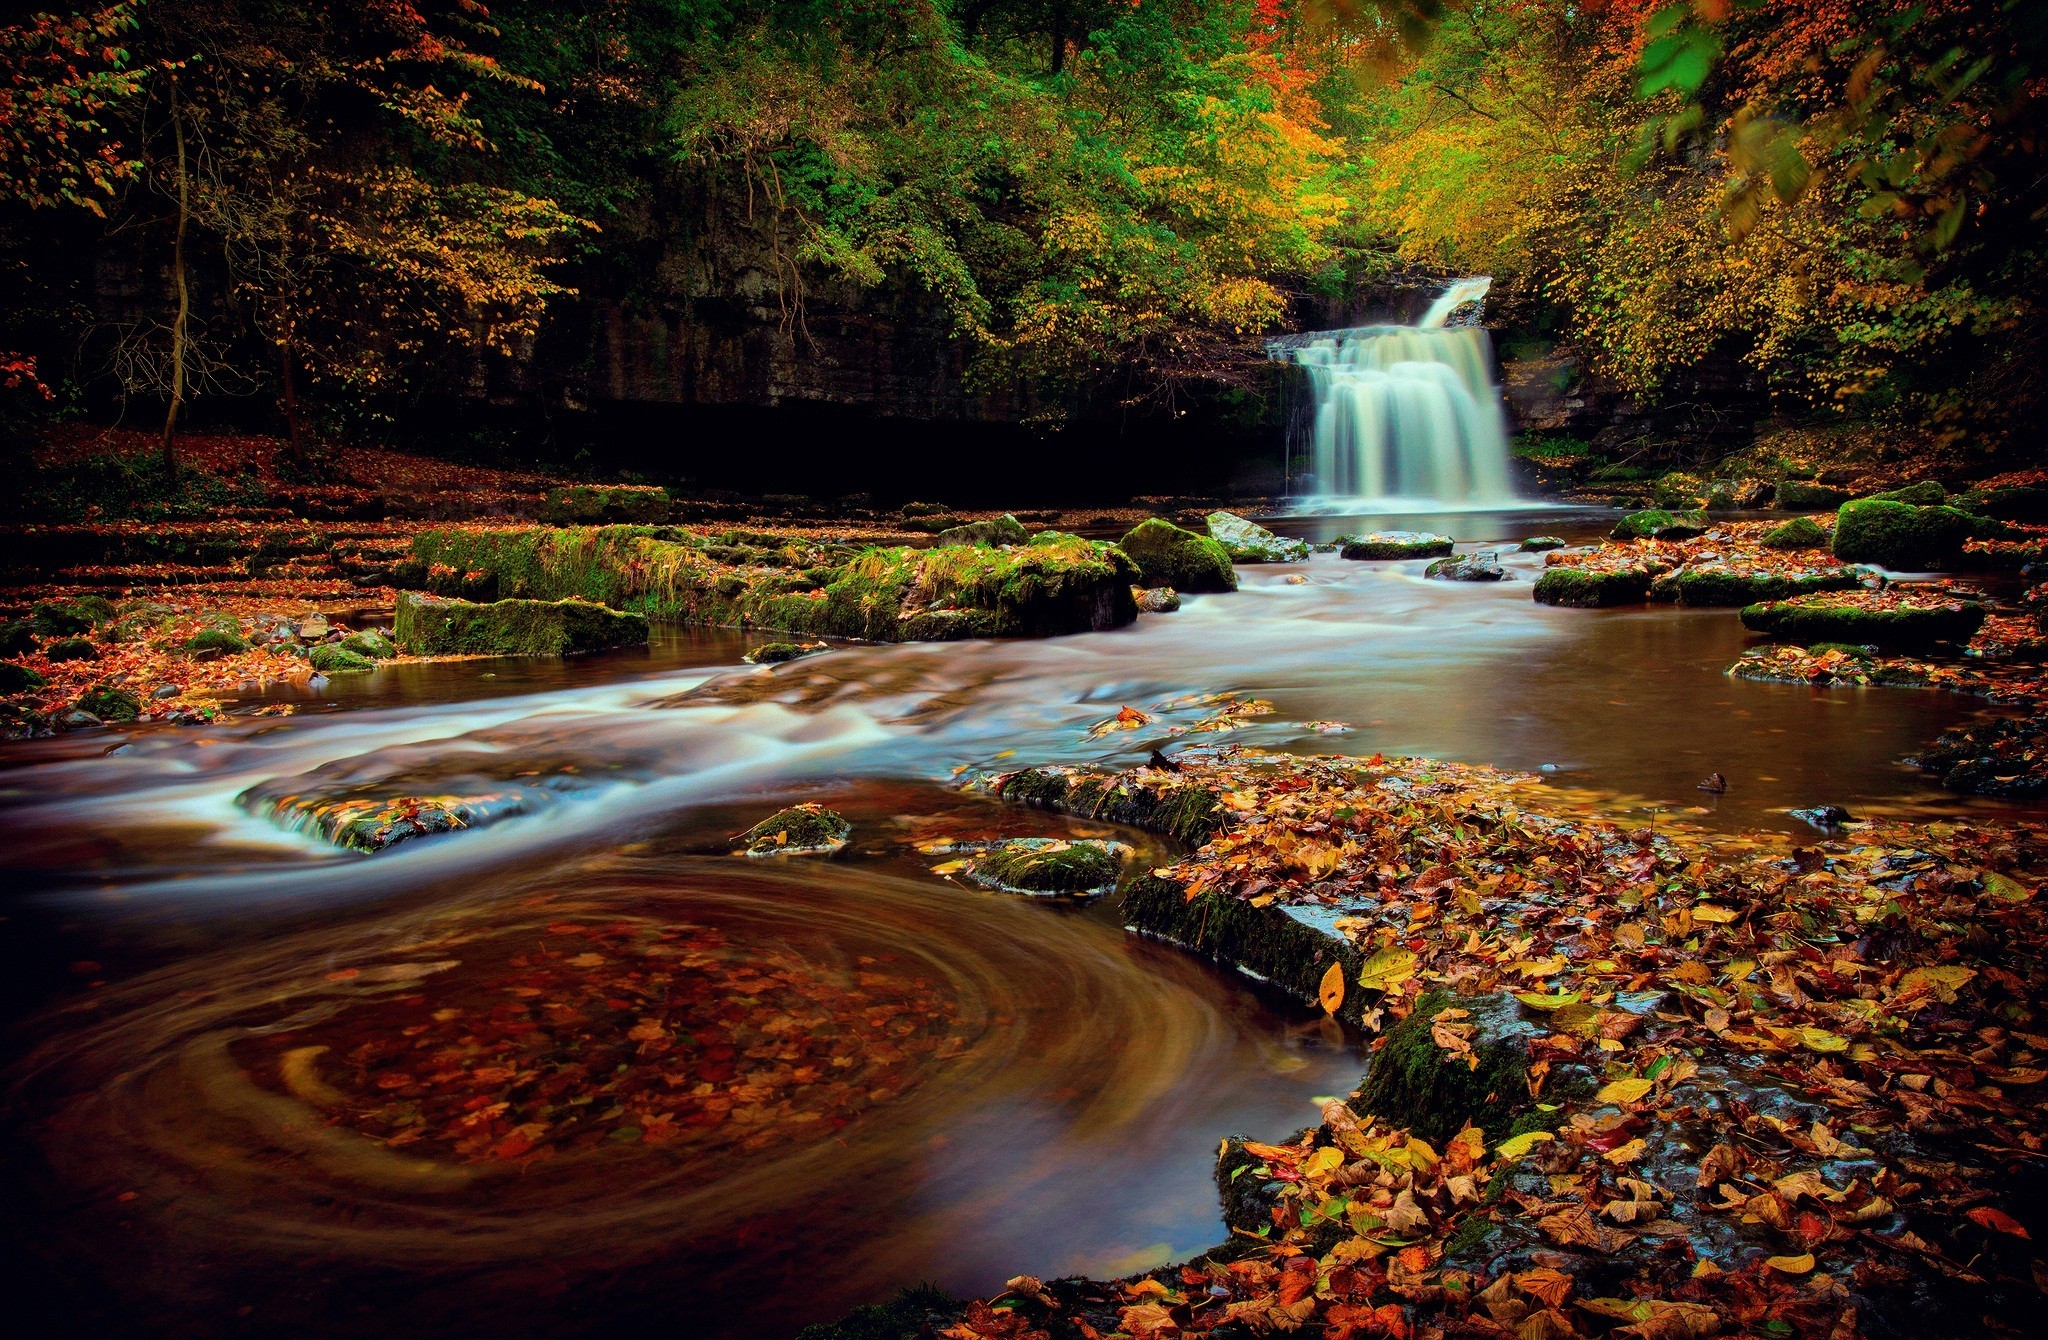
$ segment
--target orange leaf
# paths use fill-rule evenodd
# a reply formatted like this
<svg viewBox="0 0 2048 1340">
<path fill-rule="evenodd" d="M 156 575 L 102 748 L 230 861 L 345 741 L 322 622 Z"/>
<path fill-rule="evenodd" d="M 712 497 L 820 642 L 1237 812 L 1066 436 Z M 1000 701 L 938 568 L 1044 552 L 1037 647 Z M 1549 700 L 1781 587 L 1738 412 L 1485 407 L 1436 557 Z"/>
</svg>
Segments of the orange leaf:
<svg viewBox="0 0 2048 1340">
<path fill-rule="evenodd" d="M 1981 1206 L 1967 1211 L 1967 1218 L 1987 1229 L 2030 1240 L 2030 1234 L 2024 1225 L 1998 1209 L 1987 1206 Z"/>
</svg>

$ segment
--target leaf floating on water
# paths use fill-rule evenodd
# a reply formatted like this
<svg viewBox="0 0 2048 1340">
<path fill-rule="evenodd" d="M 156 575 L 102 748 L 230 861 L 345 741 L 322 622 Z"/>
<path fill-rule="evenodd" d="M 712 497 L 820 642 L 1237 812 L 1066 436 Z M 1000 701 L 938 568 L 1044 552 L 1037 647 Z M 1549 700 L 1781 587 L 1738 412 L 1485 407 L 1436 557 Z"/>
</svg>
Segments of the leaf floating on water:
<svg viewBox="0 0 2048 1340">
<path fill-rule="evenodd" d="M 1346 990 L 1345 976 L 1342 963 L 1333 963 L 1323 976 L 1319 988 L 1319 1001 L 1325 1012 L 1332 1015 L 1336 1014 L 1344 1002 Z"/>
</svg>

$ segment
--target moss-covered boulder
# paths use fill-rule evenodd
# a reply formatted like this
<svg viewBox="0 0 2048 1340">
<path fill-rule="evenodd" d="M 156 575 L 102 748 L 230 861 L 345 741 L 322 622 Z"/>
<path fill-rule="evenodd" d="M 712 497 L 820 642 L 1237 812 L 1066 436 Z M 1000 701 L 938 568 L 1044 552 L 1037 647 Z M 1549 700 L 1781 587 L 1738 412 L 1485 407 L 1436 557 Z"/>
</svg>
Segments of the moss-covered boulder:
<svg viewBox="0 0 2048 1340">
<path fill-rule="evenodd" d="M 598 604 L 574 599 L 550 601 L 514 599 L 481 604 L 404 592 L 397 601 L 396 643 L 411 655 L 483 654 L 488 655 L 565 655 L 647 643 L 649 636 L 648 620 L 642 615 L 619 612 Z"/>
<path fill-rule="evenodd" d="M 938 532 L 935 542 L 940 545 L 979 545 L 998 546 L 1021 545 L 1029 541 L 1029 533 L 1014 515 L 1006 514 L 997 518 L 953 526 Z"/>
<path fill-rule="evenodd" d="M 535 788 L 511 788 L 477 795 L 324 793 L 292 786 L 291 781 L 261 784 L 237 796 L 239 806 L 284 827 L 358 852 L 375 853 L 408 841 L 478 828 L 551 805 L 554 796 Z"/>
<path fill-rule="evenodd" d="M 1647 568 L 1633 567 L 1611 570 L 1593 570 L 1579 567 L 1558 566 L 1547 568 L 1534 585 L 1533 597 L 1537 603 L 1574 608 L 1595 608 L 1644 603 L 1648 596 L 1653 575 Z"/>
<path fill-rule="evenodd" d="M 94 620 L 91 614 L 72 601 L 44 601 L 36 604 L 32 609 L 30 618 L 35 632 L 44 637 L 64 637 L 85 634 L 94 627 Z"/>
<path fill-rule="evenodd" d="M 1447 581 L 1489 583 L 1507 580 L 1509 575 L 1492 550 L 1474 554 L 1444 558 L 1431 562 L 1423 574 L 1427 579 Z"/>
<path fill-rule="evenodd" d="M 1102 840 L 1034 837 L 1003 840 L 976 849 L 962 848 L 967 854 L 938 868 L 982 886 L 1037 896 L 1099 895 L 1115 886 L 1130 848 L 1121 843 Z"/>
<path fill-rule="evenodd" d="M 1843 562 L 1870 563 L 1894 570 L 1923 571 L 1951 566 L 1960 556 L 1965 541 L 1997 526 L 1948 506 L 1926 506 L 1884 499 L 1865 499 L 1844 504 L 1839 511 L 1831 551 Z"/>
<path fill-rule="evenodd" d="M 1341 558 L 1357 561 L 1381 561 L 1447 557 L 1453 553 L 1454 543 L 1452 536 L 1424 532 L 1389 531 L 1344 538 L 1340 552 Z"/>
<path fill-rule="evenodd" d="M 850 823 L 839 814 L 815 803 L 803 803 L 777 812 L 739 836 L 741 854 L 756 857 L 831 855 L 846 846 L 852 831 Z"/>
<path fill-rule="evenodd" d="M 126 689 L 111 685 L 95 685 L 79 697 L 76 706 L 80 709 L 91 713 L 104 721 L 133 721 L 140 713 L 142 705 L 137 695 Z"/>
<path fill-rule="evenodd" d="M 1207 514 L 1206 524 L 1209 535 L 1223 546 L 1234 563 L 1279 563 L 1305 561 L 1311 553 L 1311 546 L 1304 540 L 1280 537 L 1269 529 L 1229 512 L 1219 510 Z"/>
<path fill-rule="evenodd" d="M 1704 511 L 1671 512 L 1658 507 L 1632 513 L 1621 519 L 1610 532 L 1610 538 L 1619 541 L 1650 539 L 1674 540 L 1694 538 L 1706 532 L 1711 523 Z"/>
<path fill-rule="evenodd" d="M 0 662 L 0 695 L 18 694 L 42 688 L 47 682 L 44 676 L 32 668 L 12 663 Z"/>
<path fill-rule="evenodd" d="M 1523 552 L 1540 553 L 1564 548 L 1568 543 L 1561 537 L 1545 535 L 1527 537 L 1519 543 L 1519 547 Z"/>
<path fill-rule="evenodd" d="M 556 525 L 589 525 L 613 523 L 654 524 L 667 520 L 672 501 L 666 490 L 658 487 L 622 485 L 580 485 L 551 489 L 543 497 L 538 514 L 541 521 Z"/>
<path fill-rule="evenodd" d="M 217 624 L 202 629 L 190 637 L 184 644 L 184 650 L 189 653 L 238 654 L 250 650 L 250 644 L 236 628 Z"/>
<path fill-rule="evenodd" d="M 1467 1124 L 1479 1126 L 1491 1144 L 1506 1137 L 1517 1118 L 1534 1106 L 1529 1090 L 1530 1040 L 1537 1033 L 1512 997 L 1500 994 L 1468 996 L 1434 990 L 1422 996 L 1408 1016 L 1389 1030 L 1373 1053 L 1363 1085 L 1352 1105 L 1356 1111 L 1409 1131 L 1440 1147 Z M 1442 1046 L 1435 1035 L 1440 1029 L 1463 1042 L 1478 1061 L 1476 1068 L 1459 1052 Z"/>
<path fill-rule="evenodd" d="M 1846 490 L 1805 481 L 1787 480 L 1777 484 L 1776 504 L 1781 510 L 1817 512 L 1834 510 L 1850 500 L 1852 495 Z"/>
<path fill-rule="evenodd" d="M 17 657 L 32 654 L 38 645 L 33 623 L 25 618 L 0 623 L 0 657 Z"/>
<path fill-rule="evenodd" d="M 1787 551 L 1828 548 L 1830 541 L 1829 532 L 1810 517 L 1800 516 L 1781 523 L 1766 533 L 1759 542 L 1765 548 Z"/>
<path fill-rule="evenodd" d="M 1918 482 L 1895 489 L 1866 495 L 1868 500 L 1897 502 L 1921 506 L 1938 506 L 1948 502 L 1949 496 L 1946 489 L 1939 483 L 1931 480 Z"/>
<path fill-rule="evenodd" d="M 338 645 L 353 654 L 373 660 L 391 659 L 397 655 L 396 646 L 381 634 L 373 631 L 359 631 L 344 637 Z"/>
<path fill-rule="evenodd" d="M 771 642 L 755 647 L 743 656 L 743 661 L 750 664 L 771 666 L 784 663 L 827 650 L 826 643 L 811 643 Z"/>
<path fill-rule="evenodd" d="M 1153 588 L 1133 587 L 1133 597 L 1139 611 L 1146 613 L 1164 613 L 1179 611 L 1181 604 L 1178 592 L 1169 587 L 1157 587 Z"/>
<path fill-rule="evenodd" d="M 1652 501 L 1655 508 L 1673 512 L 1692 510 L 1704 507 L 1708 500 L 1709 482 L 1696 475 L 1682 472 L 1669 472 L 1657 478 L 1652 487 Z"/>
<path fill-rule="evenodd" d="M 1023 770 L 997 779 L 992 789 L 1005 800 L 1113 823 L 1126 824 L 1169 836 L 1191 847 L 1201 845 L 1223 825 L 1223 814 L 1218 794 L 1207 786 L 1163 775 L 1104 774 L 1049 768 Z"/>
<path fill-rule="evenodd" d="M 44 650 L 45 657 L 52 662 L 87 661 L 99 659 L 101 654 L 97 646 L 85 637 L 72 636 L 63 638 L 46 646 Z"/>
<path fill-rule="evenodd" d="M 1790 573 L 1711 565 L 1681 569 L 1656 579 L 1649 588 L 1652 599 L 1675 601 L 1689 607 L 1731 607 L 1787 598 L 1806 593 L 1856 589 L 1861 582 L 1858 571 L 1846 567 Z"/>
<path fill-rule="evenodd" d="M 1941 642 L 1965 643 L 1974 635 L 1986 616 L 1985 607 L 1977 602 L 1937 596 L 1900 595 L 1896 591 L 1880 594 L 1820 594 L 1745 606 L 1740 616 L 1746 628 L 1781 640 L 1803 644 L 1840 643 L 1905 650 L 1924 649 Z"/>
<path fill-rule="evenodd" d="M 1216 539 L 1189 531 L 1156 517 L 1138 524 L 1119 541 L 1118 546 L 1137 566 L 1143 586 L 1169 586 L 1183 593 L 1225 592 L 1237 590 L 1237 581 L 1228 551 Z"/>
<path fill-rule="evenodd" d="M 326 674 L 353 673 L 374 670 L 376 662 L 371 658 L 350 650 L 338 644 L 323 644 L 311 648 L 307 659 L 314 669 Z"/>
</svg>

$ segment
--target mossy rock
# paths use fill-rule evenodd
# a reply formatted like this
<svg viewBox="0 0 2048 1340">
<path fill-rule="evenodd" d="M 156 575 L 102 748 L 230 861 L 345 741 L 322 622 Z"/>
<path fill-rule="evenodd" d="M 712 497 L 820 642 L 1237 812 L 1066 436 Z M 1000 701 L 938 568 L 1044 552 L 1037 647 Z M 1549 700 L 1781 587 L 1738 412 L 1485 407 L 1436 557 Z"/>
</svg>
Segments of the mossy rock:
<svg viewBox="0 0 2048 1340">
<path fill-rule="evenodd" d="M 1763 547 L 1778 550 L 1826 549 L 1830 542 L 1829 532 L 1810 517 L 1801 516 L 1781 523 L 1766 533 L 1759 542 Z"/>
<path fill-rule="evenodd" d="M 0 625 L 0 657 L 18 657 L 33 653 L 38 644 L 33 624 L 30 620 L 18 619 Z"/>
<path fill-rule="evenodd" d="M 1043 895 L 1103 893 L 1116 884 L 1129 849 L 1120 843 L 1085 839 L 1022 838 L 1006 841 L 971 858 L 966 874 L 975 882 L 1017 892 Z"/>
<path fill-rule="evenodd" d="M 1939 569 L 1953 564 L 1962 552 L 1963 543 L 1998 526 L 1948 506 L 1925 506 L 1883 499 L 1863 499 L 1841 506 L 1831 546 L 1835 557 L 1845 562 L 1870 563 L 1894 570 L 1919 571 Z"/>
<path fill-rule="evenodd" d="M 1567 546 L 1567 541 L 1560 537 L 1544 535 L 1525 538 L 1518 546 L 1522 552 L 1538 553 L 1561 549 Z"/>
<path fill-rule="evenodd" d="M 850 838 L 852 825 L 840 815 L 815 803 L 804 803 L 779 811 L 739 836 L 744 854 L 757 857 L 812 855 L 829 855 L 842 849 Z"/>
<path fill-rule="evenodd" d="M 95 626 L 92 614 L 80 609 L 73 601 L 44 601 L 36 604 L 31 611 L 31 620 L 35 632 L 44 637 L 67 637 L 87 633 Z"/>
<path fill-rule="evenodd" d="M 1249 901 L 1211 891 L 1190 900 L 1181 883 L 1148 873 L 1136 875 L 1124 884 L 1118 910 L 1125 924 L 1217 961 L 1253 973 L 1304 1003 L 1316 1003 L 1321 982 L 1332 964 L 1340 965 L 1346 978 L 1354 978 L 1363 959 L 1344 938 L 1305 922 L 1281 904 L 1255 908 Z M 1338 1012 L 1340 1018 L 1359 1024 L 1370 993 L 1352 988 Z"/>
<path fill-rule="evenodd" d="M 899 510 L 899 515 L 905 519 L 924 518 L 947 515 L 953 510 L 943 503 L 923 502 L 911 502 L 903 505 Z"/>
<path fill-rule="evenodd" d="M 1776 504 L 1781 510 L 1818 512 L 1834 510 L 1850 500 L 1852 495 L 1845 490 L 1805 481 L 1787 480 L 1777 484 Z"/>
<path fill-rule="evenodd" d="M 44 676 L 32 668 L 12 663 L 0 662 L 0 695 L 9 695 L 27 692 L 44 687 L 47 682 Z"/>
<path fill-rule="evenodd" d="M 1976 602 L 1936 599 L 1887 608 L 1822 595 L 1745 606 L 1740 616 L 1745 628 L 1780 640 L 1807 645 L 1838 643 L 1906 650 L 1924 649 L 1943 642 L 1966 643 L 1981 626 L 1987 611 Z"/>
<path fill-rule="evenodd" d="M 1793 575 L 1765 572 L 1742 572 L 1719 567 L 1686 568 L 1657 579 L 1649 589 L 1653 599 L 1672 600 L 1689 607 L 1731 607 L 1787 598 L 1806 593 L 1854 589 L 1860 585 L 1859 574 L 1849 569 Z"/>
<path fill-rule="evenodd" d="M 86 691 L 78 700 L 76 706 L 106 721 L 133 721 L 140 713 L 142 705 L 140 699 L 131 691 L 111 685 L 98 685 Z"/>
<path fill-rule="evenodd" d="M 837 1321 L 815 1323 L 798 1332 L 794 1340 L 926 1340 L 954 1327 L 964 1311 L 963 1302 L 928 1284 L 904 1288 L 893 1301 L 859 1306 Z"/>
<path fill-rule="evenodd" d="M 1168 836 L 1191 847 L 1198 847 L 1222 827 L 1223 817 L 1219 798 L 1214 790 L 1198 783 L 1168 780 L 1146 785 L 1123 775 L 1086 773 L 1071 775 L 1050 769 L 1028 769 L 1002 778 L 994 790 L 1003 799 L 1108 822 L 1126 824 Z"/>
<path fill-rule="evenodd" d="M 1509 579 L 1509 573 L 1498 563 L 1496 554 L 1491 551 L 1484 551 L 1476 554 L 1443 558 L 1431 562 L 1424 572 L 1425 578 L 1434 580 L 1483 583 L 1497 582 Z"/>
<path fill-rule="evenodd" d="M 1181 606 L 1179 593 L 1169 587 L 1159 587 L 1153 588 L 1133 587 L 1133 597 L 1139 611 L 1145 613 L 1165 613 L 1178 611 Z"/>
<path fill-rule="evenodd" d="M 1343 538 L 1340 555 L 1344 559 L 1358 561 L 1384 561 L 1447 557 L 1453 553 L 1454 541 L 1451 536 L 1425 532 L 1390 531 Z"/>
<path fill-rule="evenodd" d="M 940 545 L 977 545 L 1000 546 L 1027 544 L 1029 537 L 1027 530 L 1013 515 L 1006 514 L 998 518 L 953 526 L 939 532 L 935 542 Z"/>
<path fill-rule="evenodd" d="M 1921 481 L 1897 489 L 1870 494 L 1865 500 L 1886 501 L 1922 506 L 1938 506 L 1948 502 L 1949 496 L 1945 487 L 1935 481 Z"/>
<path fill-rule="evenodd" d="M 1974 491 L 1955 501 L 1957 505 L 1986 516 L 2006 520 L 2033 522 L 2048 520 L 2048 488 L 2009 485 Z"/>
<path fill-rule="evenodd" d="M 251 645 L 236 628 L 223 625 L 215 625 L 201 629 L 185 642 L 183 649 L 189 653 L 204 652 L 217 652 L 223 654 L 237 654 L 249 651 Z"/>
<path fill-rule="evenodd" d="M 1656 508 L 1674 512 L 1697 509 L 1707 505 L 1710 484 L 1697 475 L 1680 472 L 1670 472 L 1657 478 L 1652 488 L 1652 502 Z"/>
<path fill-rule="evenodd" d="M 1648 598 L 1652 577 L 1646 569 L 1636 568 L 1602 571 L 1560 566 L 1547 568 L 1534 585 L 1533 597 L 1537 603 L 1574 608 L 1598 608 L 1642 603 Z"/>
<path fill-rule="evenodd" d="M 1386 1032 L 1383 1044 L 1375 1049 L 1353 1109 L 1394 1126 L 1404 1128 L 1439 1148 L 1467 1124 L 1479 1126 L 1490 1144 L 1506 1137 L 1516 1119 L 1533 1105 L 1528 1086 L 1529 1044 L 1537 1030 L 1523 1017 L 1514 999 L 1504 994 L 1464 996 L 1443 990 L 1423 994 L 1409 1015 Z M 1454 1022 L 1476 1026 L 1469 1040 L 1479 1061 L 1477 1068 L 1438 1045 L 1431 1033 L 1435 1019 L 1450 1008 L 1467 1012 Z"/>
<path fill-rule="evenodd" d="M 381 634 L 371 631 L 359 631 L 344 637 L 338 645 L 343 649 L 360 656 L 375 660 L 389 659 L 398 655 L 395 646 Z"/>
<path fill-rule="evenodd" d="M 1311 546 L 1304 540 L 1279 537 L 1269 529 L 1227 511 L 1212 511 L 1204 518 L 1209 535 L 1223 546 L 1233 562 L 1250 563 L 1279 563 L 1305 561 L 1311 553 Z"/>
<path fill-rule="evenodd" d="M 582 600 L 503 600 L 483 605 L 404 592 L 399 599 L 395 621 L 397 644 L 412 655 L 484 654 L 489 655 L 565 655 L 647 643 L 650 635 L 646 616 L 621 612 Z"/>
<path fill-rule="evenodd" d="M 1213 538 L 1188 531 L 1159 518 L 1150 518 L 1130 530 L 1117 545 L 1136 564 L 1143 586 L 1169 586 L 1183 593 L 1225 592 L 1237 590 L 1237 581 L 1227 549 Z"/>
<path fill-rule="evenodd" d="M 826 650 L 824 644 L 801 644 L 786 642 L 772 642 L 755 647 L 741 658 L 747 663 L 758 665 L 774 665 L 788 662 Z"/>
<path fill-rule="evenodd" d="M 1694 538 L 1706 532 L 1712 524 L 1704 511 L 1670 512 L 1659 507 L 1632 513 L 1621 519 L 1610 532 L 1610 538 L 1619 541 L 1646 539 L 1676 540 Z"/>
<path fill-rule="evenodd" d="M 374 669 L 376 663 L 374 659 L 348 649 L 338 644 L 323 644 L 311 648 L 308 654 L 308 661 L 315 670 L 328 674 L 363 672 Z"/>
<path fill-rule="evenodd" d="M 101 652 L 89 639 L 74 636 L 63 638 L 45 647 L 44 654 L 48 660 L 54 662 L 87 661 L 100 659 Z"/>
<path fill-rule="evenodd" d="M 655 524 L 667 520 L 672 501 L 666 490 L 658 487 L 621 485 L 586 485 L 553 488 L 544 495 L 538 514 L 542 521 L 555 525 L 630 524 Z"/>
</svg>

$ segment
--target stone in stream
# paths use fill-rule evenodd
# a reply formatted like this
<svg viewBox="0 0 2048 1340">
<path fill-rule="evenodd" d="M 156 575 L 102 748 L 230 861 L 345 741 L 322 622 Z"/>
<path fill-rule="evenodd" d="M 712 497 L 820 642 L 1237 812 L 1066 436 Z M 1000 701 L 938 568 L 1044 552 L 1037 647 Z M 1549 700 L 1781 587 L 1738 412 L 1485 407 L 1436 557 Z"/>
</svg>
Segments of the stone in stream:
<svg viewBox="0 0 2048 1340">
<path fill-rule="evenodd" d="M 1961 555 L 1964 542 L 1972 538 L 1991 538 L 2005 530 L 2002 523 L 1974 516 L 1953 507 L 1871 498 L 1844 504 L 1839 511 L 1831 550 L 1840 561 L 1870 563 L 1896 571 L 1927 571 L 1951 566 Z"/>
<path fill-rule="evenodd" d="M 644 615 L 619 612 L 591 602 L 573 599 L 550 601 L 512 599 L 480 604 L 407 592 L 398 597 L 395 640 L 411 655 L 481 654 L 488 655 L 565 655 L 646 643 L 649 639 L 648 621 Z"/>
<path fill-rule="evenodd" d="M 1645 567 L 1599 570 L 1563 566 L 1547 568 L 1534 586 L 1533 597 L 1537 603 L 1575 608 L 1595 608 L 1642 603 L 1647 598 L 1652 578 L 1650 570 Z"/>
<path fill-rule="evenodd" d="M 1839 507 L 1853 496 L 1846 490 L 1804 481 L 1784 481 L 1777 486 L 1776 505 L 1780 510 L 1795 511 L 1828 511 Z"/>
<path fill-rule="evenodd" d="M 1508 580 L 1510 575 L 1498 561 L 1497 553 L 1491 551 L 1483 551 L 1476 554 L 1439 559 L 1431 563 L 1423 575 L 1429 579 L 1465 582 L 1495 582 Z"/>
<path fill-rule="evenodd" d="M 852 831 L 850 823 L 837 813 L 815 803 L 803 803 L 777 812 L 739 836 L 742 854 L 752 857 L 768 857 L 834 854 L 846 846 Z"/>
<path fill-rule="evenodd" d="M 140 713 L 142 705 L 140 699 L 131 691 L 112 685 L 101 684 L 88 689 L 77 701 L 78 708 L 93 715 L 103 721 L 117 722 L 134 720 Z"/>
<path fill-rule="evenodd" d="M 1229 512 L 1220 510 L 1209 513 L 1206 518 L 1207 533 L 1224 547 L 1233 562 L 1252 563 L 1294 562 L 1305 561 L 1311 554 L 1311 546 L 1304 540 L 1280 537 L 1269 529 Z"/>
<path fill-rule="evenodd" d="M 1623 517 L 1610 531 L 1610 538 L 1619 541 L 1646 539 L 1675 540 L 1694 538 L 1705 533 L 1710 528 L 1711 522 L 1704 511 L 1675 512 L 1654 508 L 1635 512 Z"/>
<path fill-rule="evenodd" d="M 1923 650 L 1943 642 L 1966 644 L 1986 619 L 1986 607 L 1978 602 L 1938 596 L 1874 596 L 1861 592 L 1817 594 L 1749 605 L 1741 610 L 1742 624 L 1751 631 L 1799 644 L 1840 643 L 1906 650 Z"/>
<path fill-rule="evenodd" d="M 1520 542 L 1519 548 L 1524 552 L 1545 552 L 1566 547 L 1566 542 L 1562 537 L 1544 535 L 1529 537 Z"/>
<path fill-rule="evenodd" d="M 348 634 L 338 645 L 343 649 L 356 655 L 375 660 L 389 659 L 397 655 L 396 649 L 388 639 L 374 629 Z"/>
<path fill-rule="evenodd" d="M 1855 821 L 1852 814 L 1843 807 L 1829 804 L 1810 808 L 1789 810 L 1790 815 L 1817 829 L 1827 832 L 1833 832 L 1840 829 L 1842 825 Z"/>
<path fill-rule="evenodd" d="M 1810 517 L 1800 516 L 1781 523 L 1765 534 L 1759 543 L 1766 548 L 1781 550 L 1820 549 L 1828 547 L 1830 540 L 1829 532 Z"/>
<path fill-rule="evenodd" d="M 1384 1042 L 1373 1052 L 1365 1080 L 1351 1106 L 1361 1114 L 1407 1130 L 1440 1147 L 1467 1124 L 1479 1126 L 1491 1144 L 1521 1130 L 1542 1128 L 1540 1121 L 1517 1126 L 1517 1119 L 1534 1107 L 1528 1084 L 1531 1040 L 1544 1031 L 1531 1023 L 1520 1005 L 1508 994 L 1462 995 L 1447 990 L 1424 993 L 1407 1017 L 1387 1030 Z M 1438 1034 L 1457 1039 L 1479 1063 L 1474 1067 L 1463 1052 L 1447 1049 Z"/>
<path fill-rule="evenodd" d="M 375 661 L 369 657 L 358 653 L 341 644 L 322 644 L 311 648 L 308 658 L 310 665 L 316 670 L 326 674 L 363 672 L 375 669 Z"/>
<path fill-rule="evenodd" d="M 1719 564 L 1692 565 L 1656 578 L 1648 592 L 1654 600 L 1672 600 L 1689 607 L 1728 607 L 1786 598 L 1807 593 L 1854 589 L 1860 585 L 1864 574 L 1860 569 L 1836 565 L 1817 567 L 1811 571 L 1787 573 L 1730 568 Z"/>
<path fill-rule="evenodd" d="M 1179 611 L 1180 606 L 1179 593 L 1170 587 L 1157 587 L 1153 588 L 1133 587 L 1133 596 L 1140 613 L 1162 613 Z"/>
<path fill-rule="evenodd" d="M 772 642 L 756 646 L 742 657 L 744 663 L 769 666 L 785 663 L 827 650 L 827 643 L 810 643 Z"/>
<path fill-rule="evenodd" d="M 481 778 L 449 779 L 469 785 L 440 792 L 407 791 L 400 782 L 351 786 L 333 783 L 317 773 L 259 783 L 235 798 L 241 808 L 287 829 L 313 836 L 351 850 L 372 854 L 418 838 L 478 828 L 551 807 L 565 791 L 580 784 L 564 778 L 559 786 L 499 784 Z"/>
<path fill-rule="evenodd" d="M 1378 561 L 1446 557 L 1452 555 L 1454 544 L 1452 536 L 1433 533 L 1405 531 L 1384 531 L 1358 536 L 1341 537 L 1341 558 L 1357 561 Z"/>
<path fill-rule="evenodd" d="M 986 843 L 942 843 L 919 848 L 930 855 L 959 853 L 958 858 L 934 868 L 936 874 L 955 875 L 984 887 L 1037 896 L 1096 896 L 1113 889 L 1131 849 L 1125 844 L 1109 840 L 1026 837 Z"/>
<path fill-rule="evenodd" d="M 1138 524 L 1119 541 L 1118 547 L 1137 565 L 1142 584 L 1148 587 L 1169 586 L 1182 593 L 1227 592 L 1237 590 L 1237 581 L 1228 551 L 1221 543 L 1207 535 L 1199 535 L 1156 517 Z"/>
</svg>

